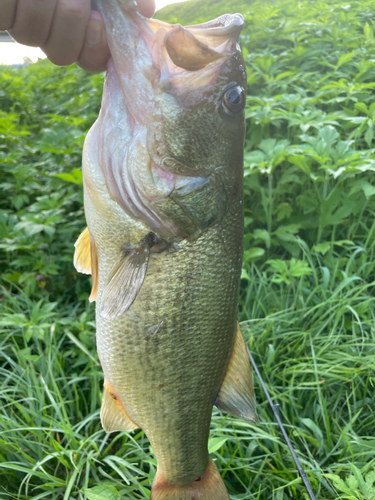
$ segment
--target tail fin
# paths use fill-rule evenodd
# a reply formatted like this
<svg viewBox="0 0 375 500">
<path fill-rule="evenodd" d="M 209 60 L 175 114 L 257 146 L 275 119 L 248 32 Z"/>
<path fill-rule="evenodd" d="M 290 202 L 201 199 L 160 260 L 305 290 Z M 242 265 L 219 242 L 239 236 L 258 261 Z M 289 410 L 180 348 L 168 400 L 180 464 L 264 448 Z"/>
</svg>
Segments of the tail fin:
<svg viewBox="0 0 375 500">
<path fill-rule="evenodd" d="M 151 491 L 151 500 L 229 500 L 229 496 L 219 472 L 214 462 L 210 457 L 208 466 L 202 477 L 192 483 L 185 485 L 175 485 L 165 482 L 157 472 Z"/>
</svg>

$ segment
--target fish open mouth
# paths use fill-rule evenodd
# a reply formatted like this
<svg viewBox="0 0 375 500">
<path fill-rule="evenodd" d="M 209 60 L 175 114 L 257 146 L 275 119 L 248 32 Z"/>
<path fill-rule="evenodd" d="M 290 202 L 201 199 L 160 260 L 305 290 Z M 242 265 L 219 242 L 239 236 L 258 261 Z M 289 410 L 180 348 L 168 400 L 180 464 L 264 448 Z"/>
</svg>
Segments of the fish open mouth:
<svg viewBox="0 0 375 500">
<path fill-rule="evenodd" d="M 157 20 L 138 19 L 144 37 L 159 71 L 163 72 L 163 66 L 167 68 L 167 72 L 173 72 L 173 67 L 192 72 L 200 70 L 214 62 L 230 57 L 239 49 L 238 44 L 240 34 L 245 20 L 241 14 L 225 14 L 214 20 L 201 24 L 192 26 L 170 25 Z"/>
</svg>

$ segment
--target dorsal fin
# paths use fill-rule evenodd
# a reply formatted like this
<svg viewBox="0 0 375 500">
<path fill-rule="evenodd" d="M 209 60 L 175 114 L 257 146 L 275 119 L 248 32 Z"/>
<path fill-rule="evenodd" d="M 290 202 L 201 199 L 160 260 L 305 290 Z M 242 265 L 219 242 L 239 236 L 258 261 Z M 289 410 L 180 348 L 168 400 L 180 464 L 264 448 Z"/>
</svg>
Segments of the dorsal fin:
<svg viewBox="0 0 375 500">
<path fill-rule="evenodd" d="M 75 244 L 74 265 L 77 271 L 84 274 L 91 274 L 91 265 L 90 242 L 90 235 L 87 226 L 80 235 L 77 240 Z"/>
<path fill-rule="evenodd" d="M 97 297 L 98 281 L 98 263 L 97 252 L 95 242 L 91 236 L 87 227 L 86 227 L 77 240 L 75 244 L 74 265 L 77 271 L 86 274 L 92 274 L 92 288 L 89 300 L 91 302 L 95 301 Z"/>
</svg>

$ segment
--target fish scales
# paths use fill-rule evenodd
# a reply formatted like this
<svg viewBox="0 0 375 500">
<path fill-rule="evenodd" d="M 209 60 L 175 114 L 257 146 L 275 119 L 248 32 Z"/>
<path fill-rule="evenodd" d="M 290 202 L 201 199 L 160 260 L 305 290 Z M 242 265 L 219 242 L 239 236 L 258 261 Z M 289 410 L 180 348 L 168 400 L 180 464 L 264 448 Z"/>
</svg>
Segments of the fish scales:
<svg viewBox="0 0 375 500">
<path fill-rule="evenodd" d="M 206 468 L 208 459 L 207 444 L 212 407 L 224 377 L 234 339 L 237 314 L 238 274 L 241 270 L 242 254 L 241 244 L 243 212 L 240 198 L 228 213 L 220 228 L 213 227 L 195 242 L 182 244 L 156 255 L 150 262 L 145 281 L 137 299 L 127 314 L 114 321 L 107 321 L 97 315 L 97 335 L 98 351 L 104 373 L 120 396 L 130 418 L 145 431 L 158 458 L 158 466 L 168 471 L 168 478 L 194 481 Z M 98 303 L 113 263 L 124 240 L 123 228 L 126 227 L 126 238 L 137 244 L 146 229 L 120 213 L 110 214 L 114 224 L 110 226 L 104 223 L 103 205 L 99 214 L 94 207 L 87 211 L 87 221 L 91 232 L 95 234 L 99 257 L 99 276 Z"/>
<path fill-rule="evenodd" d="M 83 156 L 84 202 L 88 229 L 77 242 L 76 268 L 85 272 L 90 252 L 93 287 L 91 300 L 96 300 L 97 348 L 105 379 L 101 419 L 106 431 L 144 429 L 157 460 L 157 472 L 151 495 L 152 500 L 172 499 L 177 500 L 224 500 L 229 498 L 218 472 L 207 451 L 212 406 L 256 422 L 255 400 L 245 343 L 237 326 L 237 301 L 242 259 L 243 215 L 243 152 L 246 73 L 236 40 L 243 22 L 240 15 L 227 16 L 198 27 L 183 28 L 141 18 L 131 2 L 112 0 L 98 1 L 97 6 L 105 19 L 111 54 L 100 116 L 86 138 Z"/>
</svg>

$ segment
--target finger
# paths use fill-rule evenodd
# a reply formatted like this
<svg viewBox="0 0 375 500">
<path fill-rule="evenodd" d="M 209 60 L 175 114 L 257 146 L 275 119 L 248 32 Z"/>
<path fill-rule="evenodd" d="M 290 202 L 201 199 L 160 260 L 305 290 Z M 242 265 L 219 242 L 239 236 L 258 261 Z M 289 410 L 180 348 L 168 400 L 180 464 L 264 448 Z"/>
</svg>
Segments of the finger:
<svg viewBox="0 0 375 500">
<path fill-rule="evenodd" d="M 107 43 L 105 28 L 102 17 L 98 11 L 91 11 L 90 20 L 86 30 L 83 48 L 77 62 L 84 70 L 91 72 L 97 72 L 106 70 L 108 60 L 110 56 L 110 52 Z"/>
<path fill-rule="evenodd" d="M 81 51 L 83 46 L 85 33 L 90 16 L 90 0 L 58 0 L 57 2 L 50 32 L 47 42 L 42 47 L 42 49 L 53 63 L 62 66 L 71 64 L 77 60 Z"/>
<path fill-rule="evenodd" d="M 12 27 L 15 20 L 16 14 L 17 4 L 16 0 L 0 0 L 0 10 L 1 14 L 0 21 L 0 30 L 8 30 Z"/>
<path fill-rule="evenodd" d="M 150 18 L 154 15 L 155 11 L 155 0 L 138 0 L 137 2 L 138 6 L 138 10 L 140 14 L 146 17 Z"/>
<path fill-rule="evenodd" d="M 26 45 L 39 47 L 44 44 L 48 37 L 56 4 L 56 0 L 18 0 L 15 20 L 9 32 L 19 43 Z"/>
</svg>

